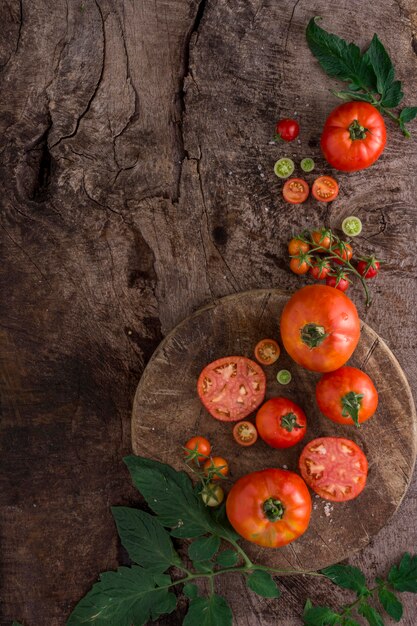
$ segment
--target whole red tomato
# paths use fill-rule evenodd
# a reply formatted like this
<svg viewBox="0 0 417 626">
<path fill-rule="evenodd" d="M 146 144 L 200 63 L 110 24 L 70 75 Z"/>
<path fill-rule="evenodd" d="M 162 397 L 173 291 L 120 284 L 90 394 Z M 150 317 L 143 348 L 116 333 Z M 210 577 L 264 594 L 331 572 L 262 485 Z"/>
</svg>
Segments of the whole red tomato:
<svg viewBox="0 0 417 626">
<path fill-rule="evenodd" d="M 251 473 L 242 477 L 233 485 L 226 502 L 226 510 L 228 519 L 236 532 L 249 541 L 264 547 L 274 548 L 286 545 L 297 538 L 305 532 L 308 526 L 312 508 L 310 495 L 307 487 L 301 477 L 290 471 L 272 468 Z"/>
<path fill-rule="evenodd" d="M 384 120 L 376 108 L 367 102 L 347 102 L 335 108 L 330 114 L 325 123 L 321 139 L 321 147 L 325 158 L 332 167 L 342 171 L 355 171 L 367 168 L 377 160 L 383 151 L 386 143 L 386 130 Z"/>
<path fill-rule="evenodd" d="M 323 375 L 316 387 L 316 398 L 320 411 L 329 419 L 337 423 L 347 425 L 359 424 L 366 421 L 375 413 L 378 403 L 378 393 L 370 377 L 362 371 L 354 367 L 344 366 L 335 371 Z"/>
<path fill-rule="evenodd" d="M 272 447 L 281 449 L 290 447 L 302 440 L 306 432 L 307 419 L 305 413 L 296 403 L 284 397 L 275 397 L 264 403 L 258 411 L 256 417 L 256 425 L 259 435 L 266 443 Z"/>
<path fill-rule="evenodd" d="M 337 369 L 346 363 L 356 348 L 360 335 L 360 322 L 355 305 L 344 293 L 325 285 L 311 285 L 298 290 L 290 299 L 284 308 L 281 318 L 281 334 L 284 347 L 292 358 L 300 365 L 312 371 L 327 372 Z"/>
<path fill-rule="evenodd" d="M 287 142 L 293 141 L 299 134 L 299 126 L 297 121 L 289 118 L 286 118 L 279 121 L 276 126 L 276 137 L 283 140 Z"/>
</svg>

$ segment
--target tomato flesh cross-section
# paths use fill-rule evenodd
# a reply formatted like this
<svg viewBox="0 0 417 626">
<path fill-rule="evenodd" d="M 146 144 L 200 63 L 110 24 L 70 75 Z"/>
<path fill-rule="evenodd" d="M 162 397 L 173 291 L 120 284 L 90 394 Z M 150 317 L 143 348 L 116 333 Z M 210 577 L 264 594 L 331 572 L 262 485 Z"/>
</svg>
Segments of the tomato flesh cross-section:
<svg viewBox="0 0 417 626">
<path fill-rule="evenodd" d="M 299 461 L 301 474 L 308 486 L 320 496 L 325 499 L 338 502 L 350 500 L 356 498 L 365 487 L 368 469 L 368 463 L 365 455 L 359 446 L 352 441 L 344 438 L 332 437 L 322 437 L 309 442 L 302 451 Z"/>
<path fill-rule="evenodd" d="M 257 409 L 264 399 L 266 386 L 266 377 L 260 366 L 255 362 L 245 357 L 240 356 L 222 357 L 209 364 L 202 370 L 197 383 L 197 391 L 204 406 L 214 418 L 223 421 L 235 421 L 243 419 Z"/>
</svg>

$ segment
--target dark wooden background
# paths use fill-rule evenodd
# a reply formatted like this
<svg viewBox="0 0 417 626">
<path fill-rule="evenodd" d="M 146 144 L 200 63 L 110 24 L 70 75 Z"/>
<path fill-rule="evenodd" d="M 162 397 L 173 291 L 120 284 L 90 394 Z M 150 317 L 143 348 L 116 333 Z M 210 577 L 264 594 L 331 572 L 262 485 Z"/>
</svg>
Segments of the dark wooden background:
<svg viewBox="0 0 417 626">
<path fill-rule="evenodd" d="M 112 568 L 125 557 L 118 544 L 109 505 L 138 502 L 120 458 L 130 450 L 130 410 L 135 389 L 145 364 L 162 337 L 178 322 L 200 306 L 226 294 L 259 287 L 295 290 L 301 282 L 287 270 L 286 242 L 294 229 L 323 224 L 338 228 L 343 217 L 353 213 L 362 218 L 365 230 L 357 243 L 363 253 L 373 251 L 385 260 L 384 271 L 375 285 L 375 304 L 365 312 L 359 288 L 350 290 L 362 317 L 388 342 L 416 391 L 415 310 L 417 302 L 415 261 L 417 129 L 409 142 L 389 122 L 387 149 L 372 170 L 340 176 L 341 195 L 326 208 L 310 201 L 298 208 L 284 204 L 271 166 L 280 155 L 314 156 L 320 173 L 326 171 L 317 146 L 324 118 L 336 101 L 328 90 L 336 84 L 324 75 L 306 47 L 304 29 L 312 14 L 323 15 L 325 28 L 365 45 L 376 30 L 391 53 L 400 78 L 405 81 L 406 105 L 417 104 L 417 11 L 414 0 L 341 1 L 183 0 L 2 0 L 0 20 L 0 63 L 2 306 L 1 522 L 2 528 L 1 625 L 18 618 L 25 626 L 62 626 L 78 599 L 88 590 L 100 571 Z M 217 588 L 230 600 L 237 625 L 299 625 L 301 609 L 307 594 L 316 602 L 338 603 L 346 595 L 325 584 L 299 577 L 283 580 L 284 594 L 280 603 L 248 594 L 242 582 L 224 579 Z M 416 549 L 417 485 L 414 481 L 401 507 L 377 538 L 349 562 L 364 567 L 370 577 L 386 571 L 405 549 Z M 301 123 L 300 141 L 283 148 L 270 144 L 275 120 L 293 114 Z M 403 624 L 415 626 L 417 609 L 415 599 L 408 594 Z M 179 624 L 186 605 L 181 601 L 177 612 L 159 624 Z"/>
</svg>

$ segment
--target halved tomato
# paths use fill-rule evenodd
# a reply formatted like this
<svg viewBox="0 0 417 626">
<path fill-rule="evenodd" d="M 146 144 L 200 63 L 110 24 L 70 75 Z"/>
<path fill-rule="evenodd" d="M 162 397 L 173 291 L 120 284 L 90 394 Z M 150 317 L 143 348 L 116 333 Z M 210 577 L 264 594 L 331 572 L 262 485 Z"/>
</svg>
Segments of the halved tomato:
<svg viewBox="0 0 417 626">
<path fill-rule="evenodd" d="M 307 198 L 309 194 L 309 187 L 306 181 L 302 179 L 298 178 L 291 178 L 286 181 L 283 187 L 282 193 L 285 200 L 290 203 L 295 204 L 303 203 Z"/>
<path fill-rule="evenodd" d="M 300 455 L 299 466 L 302 476 L 309 487 L 324 499 L 340 502 L 356 498 L 365 487 L 368 470 L 368 463 L 365 455 L 356 443 L 348 439 L 335 437 L 322 437 L 311 441 L 305 447 Z"/>
<path fill-rule="evenodd" d="M 319 176 L 314 182 L 312 188 L 312 194 L 318 201 L 323 202 L 329 202 L 333 200 L 338 196 L 339 192 L 339 186 L 336 180 L 329 176 Z"/>
<path fill-rule="evenodd" d="M 276 362 L 279 357 L 280 353 L 280 348 L 278 344 L 275 340 L 267 338 L 259 341 L 255 347 L 254 354 L 257 361 L 263 365 L 270 365 Z"/>
<path fill-rule="evenodd" d="M 205 407 L 214 418 L 223 421 L 235 421 L 243 419 L 257 409 L 264 399 L 266 386 L 266 377 L 261 367 L 255 362 L 245 357 L 239 356 L 230 356 L 221 358 L 209 364 L 202 370 L 197 383 L 197 389 L 200 399 Z"/>
<path fill-rule="evenodd" d="M 233 429 L 233 435 L 235 440 L 238 444 L 246 447 L 252 445 L 256 442 L 258 437 L 258 433 L 256 428 L 252 422 L 246 421 L 241 421 L 236 423 Z"/>
</svg>

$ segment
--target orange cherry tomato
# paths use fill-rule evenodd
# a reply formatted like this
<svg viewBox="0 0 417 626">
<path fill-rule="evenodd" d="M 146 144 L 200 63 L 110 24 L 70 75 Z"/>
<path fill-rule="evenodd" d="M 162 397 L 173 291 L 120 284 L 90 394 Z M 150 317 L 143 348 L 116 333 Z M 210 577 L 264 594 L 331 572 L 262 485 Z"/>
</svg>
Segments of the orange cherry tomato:
<svg viewBox="0 0 417 626">
<path fill-rule="evenodd" d="M 349 261 L 352 257 L 353 253 L 352 247 L 350 244 L 343 241 L 341 241 L 333 247 L 332 246 L 331 252 L 335 254 L 345 261 Z M 343 263 L 336 259 L 332 259 L 336 264 L 343 265 Z"/>
<path fill-rule="evenodd" d="M 329 250 L 332 240 L 331 231 L 325 228 L 315 231 L 311 232 L 311 237 L 315 244 Z M 317 251 L 320 252 L 322 251 Z"/>
<path fill-rule="evenodd" d="M 278 344 L 275 340 L 271 339 L 263 339 L 257 343 L 254 351 L 256 359 L 263 365 L 270 365 L 276 362 L 280 355 L 280 348 Z"/>
<path fill-rule="evenodd" d="M 290 267 L 291 271 L 298 275 L 302 275 L 307 273 L 310 269 L 311 257 L 307 254 L 302 254 L 302 253 L 290 259 Z"/>
<path fill-rule="evenodd" d="M 297 204 L 302 203 L 308 198 L 309 192 L 309 187 L 306 181 L 302 179 L 298 178 L 291 178 L 286 181 L 283 187 L 283 196 L 286 201 L 292 204 Z"/>
<path fill-rule="evenodd" d="M 329 176 L 321 176 L 316 179 L 313 184 L 312 189 L 312 193 L 315 198 L 319 201 L 324 202 L 329 202 L 334 200 L 338 196 L 339 192 L 339 186 L 336 180 Z"/>
<path fill-rule="evenodd" d="M 255 426 L 252 422 L 246 421 L 241 421 L 234 425 L 233 431 L 233 435 L 235 440 L 238 444 L 246 447 L 253 445 L 257 441 L 258 435 L 257 430 Z"/>
<path fill-rule="evenodd" d="M 187 441 L 184 447 L 185 448 L 184 452 L 188 460 L 193 461 L 199 463 L 205 460 L 209 457 L 211 450 L 211 445 L 207 439 L 201 436 L 195 436 Z"/>
<path fill-rule="evenodd" d="M 206 474 L 211 474 L 211 480 L 220 480 L 222 476 L 227 476 L 229 472 L 229 466 L 227 461 L 222 457 L 218 456 L 214 456 L 209 459 L 205 462 L 203 467 Z"/>
<path fill-rule="evenodd" d="M 290 256 L 294 256 L 300 253 L 306 253 L 310 250 L 310 246 L 309 244 L 302 241 L 296 237 L 295 237 L 290 240 L 290 241 L 288 245 L 288 251 L 290 255 Z"/>
</svg>

